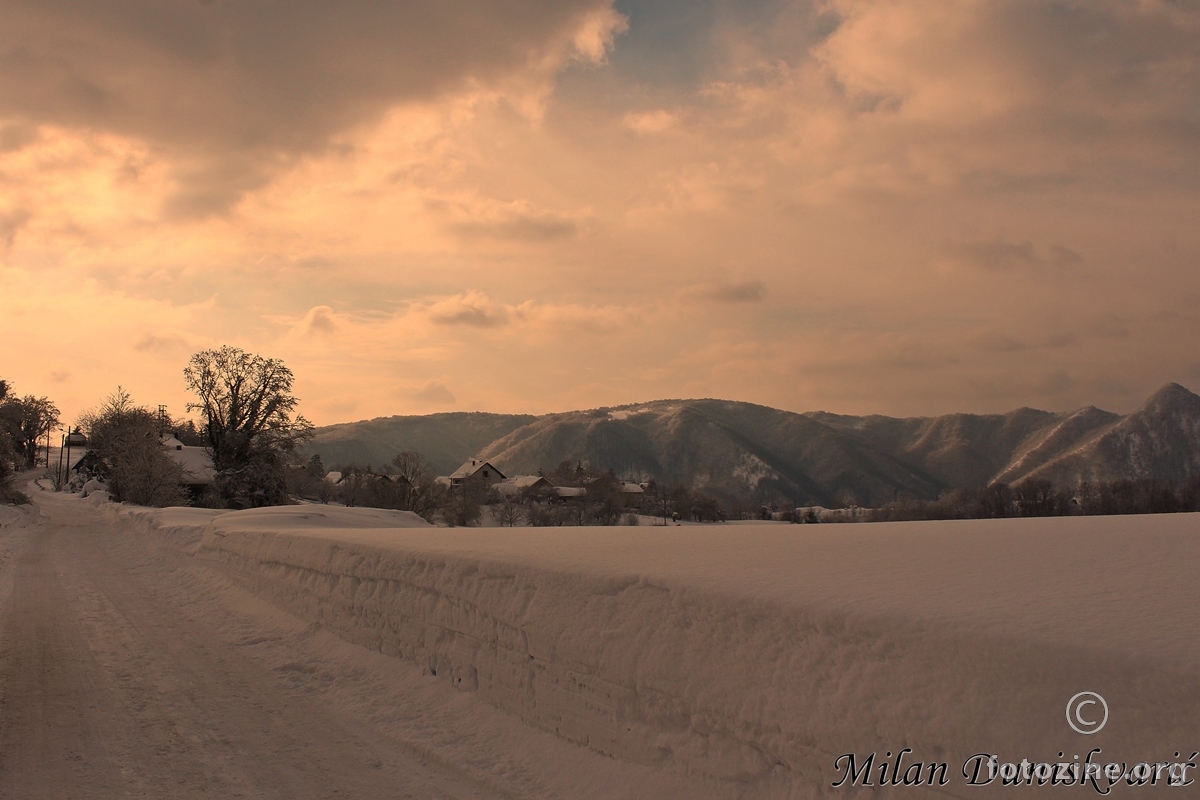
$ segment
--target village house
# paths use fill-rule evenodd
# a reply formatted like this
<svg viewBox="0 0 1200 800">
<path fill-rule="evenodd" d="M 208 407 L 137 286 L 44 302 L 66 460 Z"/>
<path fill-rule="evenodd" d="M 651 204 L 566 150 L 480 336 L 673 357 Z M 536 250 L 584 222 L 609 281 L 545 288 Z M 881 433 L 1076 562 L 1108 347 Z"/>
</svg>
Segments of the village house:
<svg viewBox="0 0 1200 800">
<path fill-rule="evenodd" d="M 537 475 L 522 475 L 508 478 L 498 483 L 493 487 L 495 491 L 503 496 L 516 496 L 532 494 L 551 494 L 555 487 L 544 477 Z"/>
<path fill-rule="evenodd" d="M 448 476 L 451 487 L 456 490 L 474 486 L 479 487 L 486 491 L 505 479 L 505 475 L 488 461 L 473 458 L 461 465 L 455 472 Z"/>
<path fill-rule="evenodd" d="M 645 488 L 640 484 L 622 480 L 620 488 L 623 502 L 626 508 L 632 508 L 636 509 L 641 508 L 645 494 Z"/>
<path fill-rule="evenodd" d="M 177 437 L 166 433 L 159 438 L 167 455 L 183 469 L 183 484 L 192 494 L 197 494 L 215 482 L 215 472 L 209 451 L 204 447 L 184 445 Z"/>
</svg>

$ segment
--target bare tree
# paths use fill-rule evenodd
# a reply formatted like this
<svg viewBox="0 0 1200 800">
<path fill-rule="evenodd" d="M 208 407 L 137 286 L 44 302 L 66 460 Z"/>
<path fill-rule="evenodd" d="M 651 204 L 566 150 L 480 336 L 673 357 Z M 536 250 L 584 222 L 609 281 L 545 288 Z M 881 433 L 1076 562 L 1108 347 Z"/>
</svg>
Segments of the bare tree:
<svg viewBox="0 0 1200 800">
<path fill-rule="evenodd" d="M 212 453 L 218 488 L 227 503 L 235 507 L 273 505 L 287 502 L 287 488 L 283 469 L 284 459 L 312 435 L 312 425 L 300 415 L 292 416 L 299 402 L 292 394 L 293 374 L 280 360 L 262 357 L 227 345 L 215 350 L 205 350 L 193 355 L 184 371 L 187 386 L 200 400 L 187 406 L 202 413 L 206 443 Z"/>
<path fill-rule="evenodd" d="M 494 506 L 494 512 L 496 520 L 503 526 L 513 527 L 522 522 L 525 517 L 525 510 L 521 503 L 512 495 L 506 495 L 499 503 Z"/>
<path fill-rule="evenodd" d="M 449 498 L 446 489 L 436 483 L 433 468 L 421 454 L 415 451 L 402 451 L 392 459 L 391 464 L 395 477 L 403 481 L 408 493 L 405 509 L 412 511 L 427 519 L 434 517 L 440 507 L 447 504 Z"/>
</svg>

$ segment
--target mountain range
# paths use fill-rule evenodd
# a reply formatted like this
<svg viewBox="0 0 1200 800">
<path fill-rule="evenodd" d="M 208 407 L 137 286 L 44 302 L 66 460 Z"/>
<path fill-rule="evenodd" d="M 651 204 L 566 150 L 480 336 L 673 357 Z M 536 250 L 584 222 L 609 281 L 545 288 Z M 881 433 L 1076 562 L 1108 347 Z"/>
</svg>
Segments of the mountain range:
<svg viewBox="0 0 1200 800">
<path fill-rule="evenodd" d="M 681 483 L 722 496 L 758 501 L 779 500 L 831 506 L 844 504 L 877 505 L 902 497 L 933 499 L 948 489 L 1040 478 L 1060 485 L 1152 477 L 1180 480 L 1200 476 L 1200 396 L 1173 382 L 1163 387 L 1132 413 L 1123 416 L 1090 406 L 1067 413 L 1021 408 L 1005 414 L 953 414 L 935 417 L 848 416 L 823 412 L 796 413 L 748 403 L 710 399 L 661 401 L 538 416 L 456 412 L 421 416 L 397 416 L 318 428 L 306 454 L 319 454 L 326 465 L 383 464 L 402 449 L 419 451 L 439 474 L 448 474 L 470 457 L 484 458 L 508 475 L 550 471 L 563 461 L 589 463 L 632 479 L 654 478 L 661 484 Z"/>
</svg>

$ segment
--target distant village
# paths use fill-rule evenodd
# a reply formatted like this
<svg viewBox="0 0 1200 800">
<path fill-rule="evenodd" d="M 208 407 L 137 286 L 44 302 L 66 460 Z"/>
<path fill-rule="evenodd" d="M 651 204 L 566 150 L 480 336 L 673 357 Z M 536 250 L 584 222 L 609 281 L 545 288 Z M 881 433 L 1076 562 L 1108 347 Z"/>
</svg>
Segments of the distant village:
<svg viewBox="0 0 1200 800">
<path fill-rule="evenodd" d="M 621 480 L 612 473 L 580 464 L 563 464 L 550 474 L 508 475 L 488 459 L 470 458 L 449 475 L 432 475 L 419 453 L 400 453 L 383 470 L 354 466 L 326 471 L 318 455 L 287 469 L 288 487 L 296 501 L 414 511 L 432 522 L 453 526 L 498 525 L 679 524 L 683 522 L 724 522 L 724 511 L 715 499 L 688 491 L 661 492 L 654 481 Z M 179 469 L 181 484 L 192 504 L 203 506 L 218 477 L 207 447 L 186 443 L 173 433 L 162 433 L 159 439 L 162 451 Z M 85 494 L 107 490 L 108 465 L 89 448 L 85 435 L 74 430 L 64 439 L 58 455 L 64 488 Z"/>
</svg>

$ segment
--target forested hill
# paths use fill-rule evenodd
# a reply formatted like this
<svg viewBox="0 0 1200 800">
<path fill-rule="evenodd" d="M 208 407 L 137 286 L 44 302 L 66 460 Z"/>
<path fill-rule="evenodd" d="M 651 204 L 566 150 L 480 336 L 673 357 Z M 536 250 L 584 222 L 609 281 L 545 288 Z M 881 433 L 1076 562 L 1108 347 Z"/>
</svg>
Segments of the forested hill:
<svg viewBox="0 0 1200 800">
<path fill-rule="evenodd" d="M 1157 477 L 1179 480 L 1200 476 L 1200 397 L 1178 384 L 1167 384 L 1130 415 L 1123 416 L 1089 406 L 1069 413 L 1022 408 L 1005 414 L 901 418 L 789 412 L 753 404 L 718 400 L 672 400 L 540 416 L 457 413 L 385 418 L 320 428 L 308 449 L 331 467 L 353 463 L 381 465 L 402 449 L 424 454 L 440 474 L 448 474 L 466 459 L 481 455 L 510 475 L 549 470 L 565 460 L 614 469 L 618 475 L 707 488 L 721 495 L 797 501 L 801 503 L 877 505 L 904 496 L 931 499 L 946 489 L 1043 477 L 1057 484 Z"/>
</svg>

